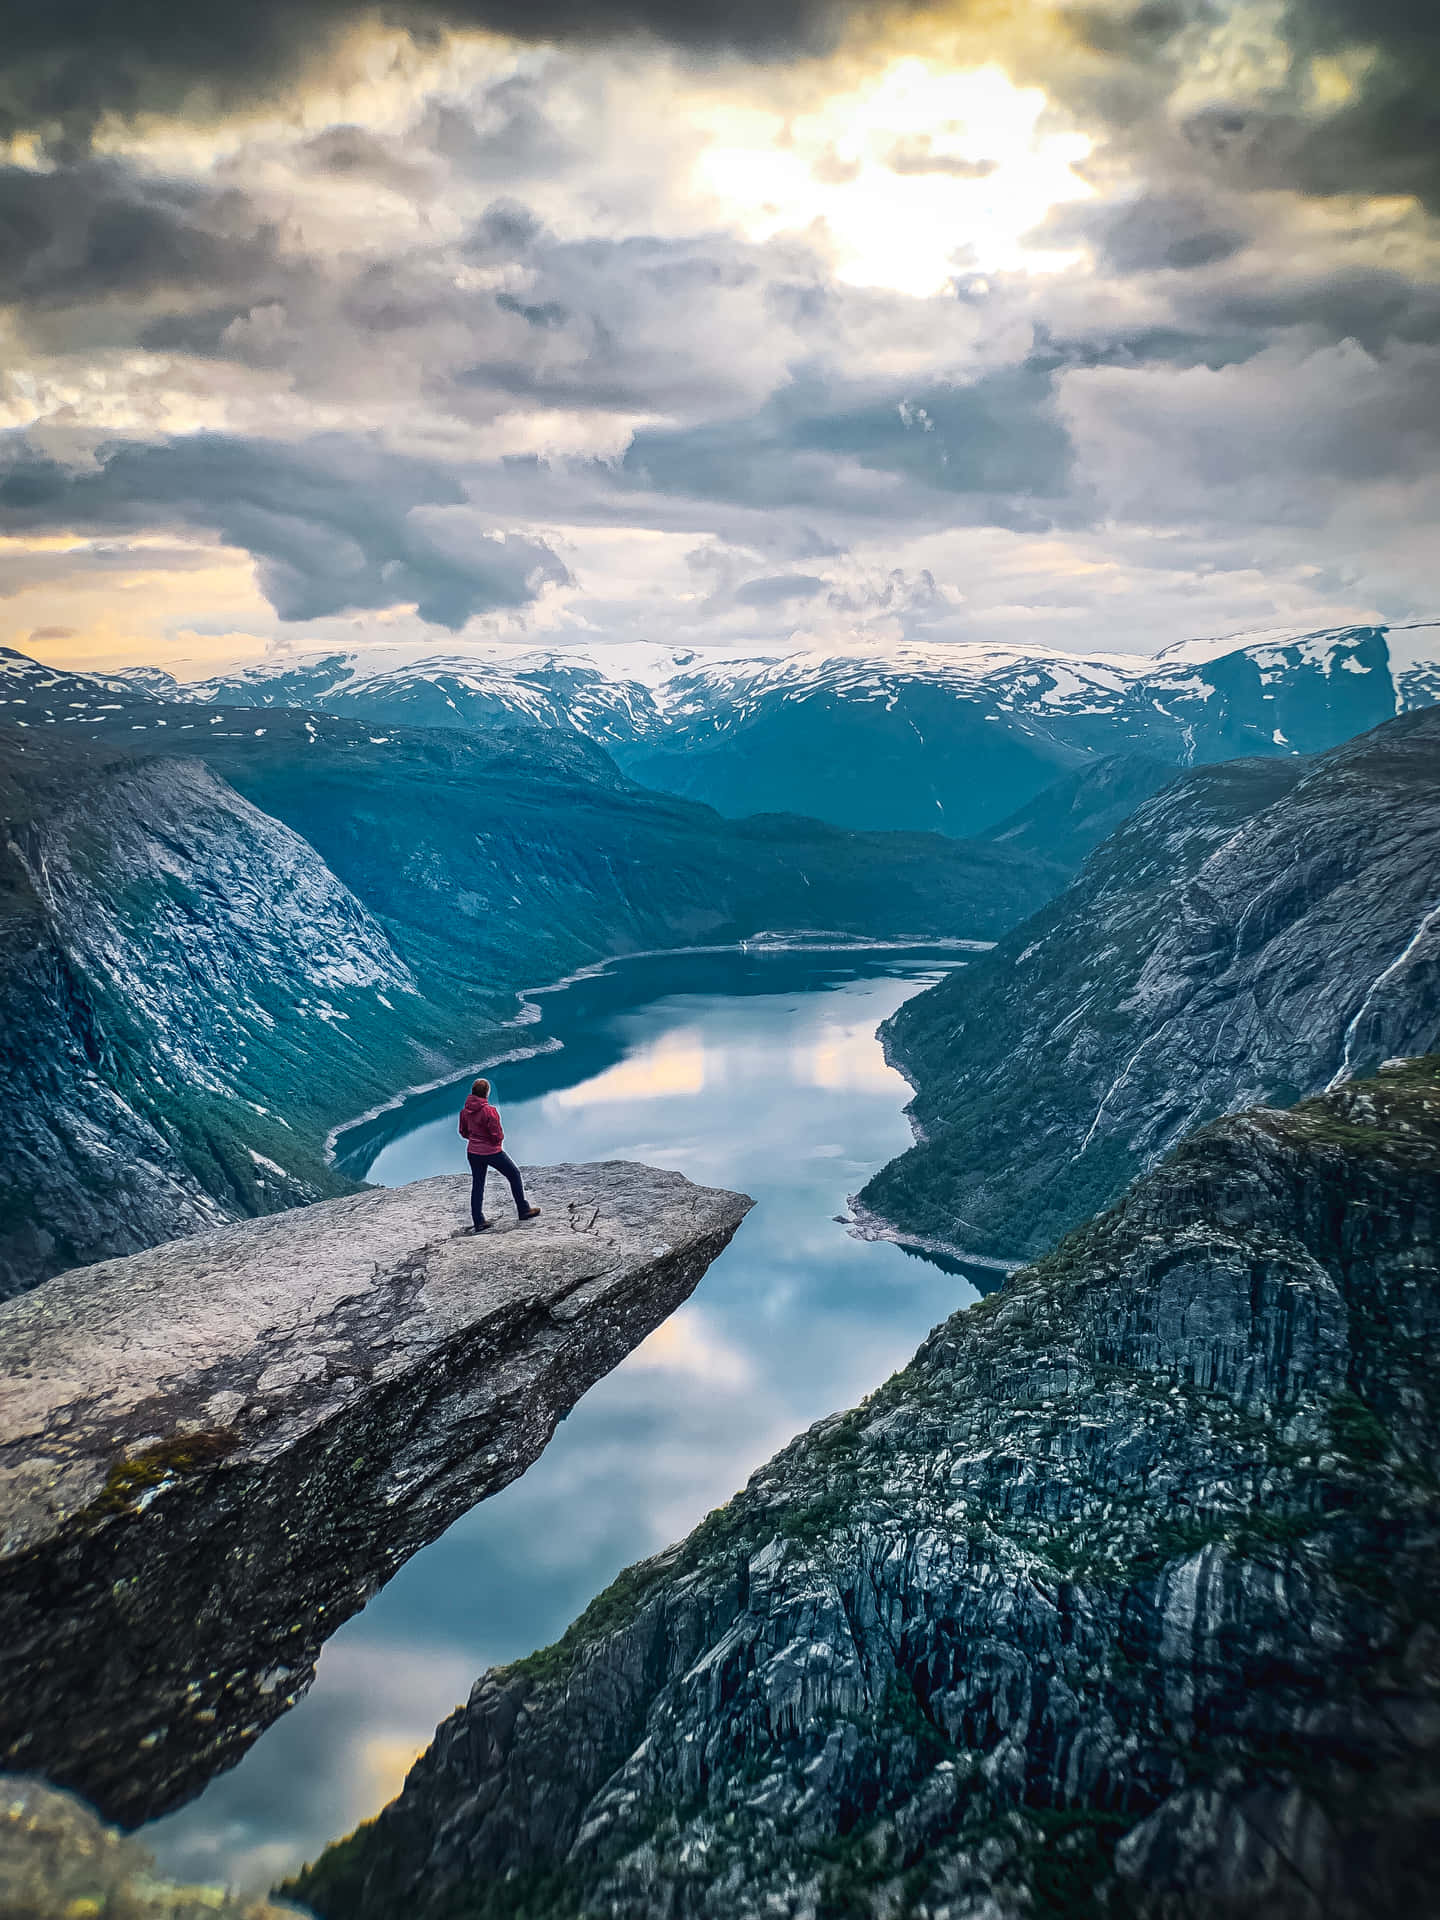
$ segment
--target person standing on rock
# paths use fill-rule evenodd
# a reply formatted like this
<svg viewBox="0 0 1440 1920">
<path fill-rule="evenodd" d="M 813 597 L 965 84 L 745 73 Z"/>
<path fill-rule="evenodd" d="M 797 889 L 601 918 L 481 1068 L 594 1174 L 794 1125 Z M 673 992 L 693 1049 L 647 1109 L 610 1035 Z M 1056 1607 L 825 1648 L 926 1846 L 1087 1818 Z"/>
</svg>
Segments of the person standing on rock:
<svg viewBox="0 0 1440 1920">
<path fill-rule="evenodd" d="M 466 1140 L 472 1180 L 471 1207 L 473 1225 L 468 1231 L 477 1233 L 488 1229 L 491 1223 L 484 1215 L 483 1204 L 487 1172 L 493 1168 L 509 1182 L 520 1222 L 539 1216 L 540 1209 L 528 1203 L 519 1169 L 503 1149 L 504 1132 L 498 1111 L 489 1101 L 490 1082 L 483 1078 L 477 1078 L 459 1116 L 459 1132 Z"/>
</svg>

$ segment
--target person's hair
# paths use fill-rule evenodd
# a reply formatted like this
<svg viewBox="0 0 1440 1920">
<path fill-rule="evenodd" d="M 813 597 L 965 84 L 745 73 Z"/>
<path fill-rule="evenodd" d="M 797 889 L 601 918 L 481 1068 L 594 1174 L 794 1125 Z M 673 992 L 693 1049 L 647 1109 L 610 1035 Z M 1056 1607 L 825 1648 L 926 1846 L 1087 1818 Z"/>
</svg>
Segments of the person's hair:
<svg viewBox="0 0 1440 1920">
<path fill-rule="evenodd" d="M 488 1097 L 490 1090 L 490 1082 L 484 1078 L 477 1078 L 472 1084 L 472 1093 L 482 1098 Z"/>
</svg>

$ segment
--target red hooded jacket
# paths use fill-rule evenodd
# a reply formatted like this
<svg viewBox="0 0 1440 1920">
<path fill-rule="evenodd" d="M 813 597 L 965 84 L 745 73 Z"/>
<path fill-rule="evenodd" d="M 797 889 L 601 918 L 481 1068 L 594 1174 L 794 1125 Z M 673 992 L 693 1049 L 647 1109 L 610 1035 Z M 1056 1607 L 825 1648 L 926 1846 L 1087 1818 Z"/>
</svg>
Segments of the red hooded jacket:
<svg viewBox="0 0 1440 1920">
<path fill-rule="evenodd" d="M 488 1154 L 500 1151 L 505 1136 L 498 1111 L 487 1101 L 472 1093 L 466 1100 L 459 1117 L 458 1131 L 467 1141 L 467 1152 L 471 1154 Z"/>
</svg>

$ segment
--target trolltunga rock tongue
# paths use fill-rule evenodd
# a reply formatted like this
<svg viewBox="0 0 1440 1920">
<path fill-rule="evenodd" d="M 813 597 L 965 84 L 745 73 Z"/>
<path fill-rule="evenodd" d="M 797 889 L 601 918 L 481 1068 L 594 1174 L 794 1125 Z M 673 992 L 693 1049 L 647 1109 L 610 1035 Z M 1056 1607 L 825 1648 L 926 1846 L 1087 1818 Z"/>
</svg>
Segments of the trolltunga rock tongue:
<svg viewBox="0 0 1440 1920">
<path fill-rule="evenodd" d="M 448 1175 L 242 1223 L 59 1276 L 0 1312 L 0 1764 L 77 1789 L 127 1826 L 176 1806 L 229 1764 L 308 1686 L 322 1642 L 412 1555 L 476 1501 L 506 1485 L 540 1454 L 564 1413 L 691 1292 L 749 1210 L 747 1198 L 628 1162 L 537 1169 L 528 1177 L 542 1218 L 478 1237 L 459 1237 L 469 1181 Z"/>
</svg>

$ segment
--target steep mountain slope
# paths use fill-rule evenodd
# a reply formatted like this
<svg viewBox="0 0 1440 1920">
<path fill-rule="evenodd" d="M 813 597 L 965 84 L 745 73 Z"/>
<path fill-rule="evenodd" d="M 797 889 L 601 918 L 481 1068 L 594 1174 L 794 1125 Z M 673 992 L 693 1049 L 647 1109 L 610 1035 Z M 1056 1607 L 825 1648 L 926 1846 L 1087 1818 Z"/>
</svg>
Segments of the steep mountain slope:
<svg viewBox="0 0 1440 1920">
<path fill-rule="evenodd" d="M 313 1130 L 326 1108 L 378 1097 L 415 1065 L 407 1040 L 427 1024 L 414 979 L 377 923 L 300 837 L 256 809 L 195 760 L 157 762 L 71 740 L 21 740 L 0 731 L 0 808 L 6 828 L 0 859 L 0 1089 L 8 1144 L 0 1170 L 0 1297 L 60 1268 L 137 1248 L 244 1213 L 265 1212 L 347 1187 L 324 1169 Z"/>
<path fill-rule="evenodd" d="M 1036 1252 L 1112 1196 L 1199 1121 L 1259 1100 L 1285 1104 L 1396 1054 L 1424 1051 L 1440 1037 L 1440 708 L 1399 718 L 1314 761 L 1241 761 L 1187 775 L 1149 801 L 1091 858 L 1073 887 L 971 968 L 906 1004 L 885 1030 L 891 1053 L 918 1088 L 911 1110 L 921 1143 L 878 1174 L 862 1192 L 863 1203 L 908 1230 L 1004 1257 Z"/>
<path fill-rule="evenodd" d="M 962 836 L 989 829 L 1062 775 L 1103 755 L 1144 753 L 1173 765 L 1320 751 L 1440 694 L 1440 627 L 1354 628 L 1244 642 L 1181 643 L 1150 658 L 964 643 L 900 645 L 880 656 L 793 651 L 779 656 L 684 652 L 644 643 L 538 651 L 490 645 L 462 655 L 394 662 L 358 652 L 271 664 L 181 688 L 150 668 L 115 677 L 58 676 L 19 655 L 0 653 L 0 715 L 86 723 L 116 699 L 116 691 L 220 706 L 304 706 L 367 722 L 500 730 L 563 726 L 603 743 L 641 783 L 708 802 L 732 817 L 766 811 L 799 812 L 853 828 L 927 828 Z"/>
<path fill-rule="evenodd" d="M 1063 884 L 1062 871 L 1023 854 L 926 835 L 857 835 L 801 820 L 725 821 L 705 807 L 634 788 L 593 743 L 557 730 L 495 736 L 409 730 L 378 734 L 357 723 L 281 709 L 268 717 L 117 701 L 85 725 L 0 726 L 0 808 L 10 845 L 6 918 L 0 929 L 0 1015 L 11 1150 L 0 1173 L 0 1292 L 215 1221 L 342 1189 L 320 1157 L 325 1131 L 405 1086 L 441 1078 L 515 1047 L 514 992 L 619 952 L 743 938 L 769 927 L 889 935 L 993 937 Z"/>
<path fill-rule="evenodd" d="M 979 836 L 995 845 L 1052 859 L 1076 872 L 1092 850 L 1118 829 L 1139 805 L 1178 777 L 1176 768 L 1145 754 L 1123 754 L 1092 761 L 1053 783 L 1033 800 Z"/>
<path fill-rule="evenodd" d="M 92 738 L 143 741 L 147 752 L 197 753 L 240 792 L 302 834 L 384 925 L 408 963 L 501 1014 L 512 991 L 614 953 L 700 942 L 737 940 L 765 929 L 831 930 L 850 937 L 943 936 L 994 938 L 1063 884 L 1063 870 L 1026 852 L 928 834 L 851 833 L 794 816 L 728 821 L 705 806 L 635 787 L 591 741 L 552 730 L 484 735 L 438 730 L 387 730 L 317 714 L 276 710 L 257 728 L 253 714 L 208 710 L 194 723 L 135 709 L 90 730 Z"/>
<path fill-rule="evenodd" d="M 733 1920 L 943 1920 L 1108 1914 L 1142 1920 L 1387 1920 L 1395 1910 L 1431 1915 L 1440 1818 L 1440 1392 L 1431 1359 L 1440 1327 L 1440 1060 L 1393 1069 L 1286 1113 L 1265 1110 L 1216 1123 L 1033 1270 L 936 1330 L 908 1367 L 859 1408 L 811 1428 L 679 1546 L 623 1575 L 552 1649 L 481 1678 L 383 1814 L 301 1876 L 293 1890 L 327 1920 Z"/>
</svg>

